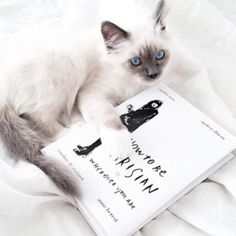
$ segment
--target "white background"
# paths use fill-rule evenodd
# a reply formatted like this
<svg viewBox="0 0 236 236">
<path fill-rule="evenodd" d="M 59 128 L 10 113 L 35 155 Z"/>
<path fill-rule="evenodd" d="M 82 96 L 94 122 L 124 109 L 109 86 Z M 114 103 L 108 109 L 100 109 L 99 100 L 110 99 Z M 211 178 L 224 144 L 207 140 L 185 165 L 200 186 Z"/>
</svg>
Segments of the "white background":
<svg viewBox="0 0 236 236">
<path fill-rule="evenodd" d="M 38 168 L 27 163 L 10 164 L 7 155 L 1 147 L 0 172 L 0 235 L 22 236 L 41 235 L 57 235 L 61 236 L 74 235 L 90 236 L 94 234 L 82 217 L 60 194 L 56 188 Z M 197 1 L 191 0 L 175 0 L 170 15 L 170 28 L 186 50 L 202 65 L 213 88 L 207 88 L 211 95 L 214 90 L 235 117 L 236 115 L 235 90 L 236 84 L 235 80 L 236 48 L 236 32 L 235 28 L 236 20 L 236 4 L 234 0 L 201 0 Z M 152 236 L 163 236 L 228 235 L 236 235 L 236 162 L 233 160 L 203 183 L 142 229 L 137 235 Z M 37 0 L 1 0 L 0 5 L 0 13 L 1 47 L 16 31 L 33 25 L 40 24 L 53 26 L 59 23 L 67 26 L 75 22 L 78 16 L 78 12 L 85 13 L 87 25 L 89 25 L 91 17 L 90 11 L 78 9 L 74 1 L 57 0 L 53 1 Z M 201 77 L 195 76 L 194 80 L 188 79 L 180 83 L 172 83 L 172 87 L 182 93 L 185 97 L 207 113 L 208 108 L 201 108 L 201 103 L 212 98 L 210 97 L 196 97 L 194 92 L 200 85 Z M 186 77 L 186 71 L 181 70 L 182 66 L 179 71 L 179 77 Z M 222 123 L 228 119 L 228 115 L 222 113 Z M 213 102 L 217 108 L 218 103 L 213 97 Z M 188 59 L 182 64 L 189 65 Z M 97 9 L 95 5 L 94 11 Z"/>
</svg>

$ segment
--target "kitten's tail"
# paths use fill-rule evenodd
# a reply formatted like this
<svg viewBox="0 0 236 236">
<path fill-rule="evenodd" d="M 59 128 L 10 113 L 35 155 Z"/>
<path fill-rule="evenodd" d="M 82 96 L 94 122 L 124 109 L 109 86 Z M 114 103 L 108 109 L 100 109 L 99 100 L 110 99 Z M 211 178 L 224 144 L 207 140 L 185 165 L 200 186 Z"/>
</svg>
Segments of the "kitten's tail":
<svg viewBox="0 0 236 236">
<path fill-rule="evenodd" d="M 42 171 L 46 173 L 51 180 L 57 185 L 57 187 L 65 193 L 70 195 L 74 197 L 78 197 L 79 193 L 76 178 L 69 169 L 58 161 L 49 158 L 43 155 L 40 151 L 45 145 L 44 141 L 40 137 L 35 131 L 29 128 L 27 121 L 18 116 L 16 112 L 10 106 L 6 106 L 0 110 L 0 135 L 8 150 L 11 153 L 18 158 L 24 160 L 28 161 L 34 164 L 39 167 Z"/>
</svg>

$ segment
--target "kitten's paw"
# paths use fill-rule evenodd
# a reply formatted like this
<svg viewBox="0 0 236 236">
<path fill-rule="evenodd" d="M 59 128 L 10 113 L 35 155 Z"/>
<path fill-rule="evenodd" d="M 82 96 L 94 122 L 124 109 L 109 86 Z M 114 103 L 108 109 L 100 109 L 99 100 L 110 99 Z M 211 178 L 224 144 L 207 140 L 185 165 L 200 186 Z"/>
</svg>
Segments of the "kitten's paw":
<svg viewBox="0 0 236 236">
<path fill-rule="evenodd" d="M 101 136 L 102 144 L 106 152 L 110 155 L 115 158 L 125 158 L 129 156 L 132 152 L 132 146 L 130 134 L 127 129 L 117 130 L 116 130 L 109 128 L 105 128 L 101 130 Z"/>
</svg>

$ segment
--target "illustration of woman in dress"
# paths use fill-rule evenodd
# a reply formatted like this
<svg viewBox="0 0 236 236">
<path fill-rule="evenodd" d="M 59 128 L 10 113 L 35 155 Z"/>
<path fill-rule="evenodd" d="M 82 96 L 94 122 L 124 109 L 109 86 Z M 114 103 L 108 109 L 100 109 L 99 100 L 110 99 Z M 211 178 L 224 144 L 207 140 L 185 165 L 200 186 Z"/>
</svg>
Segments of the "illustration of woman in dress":
<svg viewBox="0 0 236 236">
<path fill-rule="evenodd" d="M 133 110 L 133 106 L 128 104 L 127 109 L 128 107 L 128 113 L 122 114 L 120 117 L 122 122 L 127 128 L 130 133 L 134 132 L 134 131 L 147 122 L 152 119 L 159 113 L 158 110 L 162 104 L 162 101 L 158 100 L 153 100 L 144 105 L 140 108 L 136 110 Z M 82 156 L 86 156 L 90 153 L 96 148 L 102 144 L 101 140 L 100 138 L 95 141 L 95 142 L 88 146 L 83 147 L 77 144 L 77 148 L 73 149 L 73 150 L 77 155 Z"/>
</svg>

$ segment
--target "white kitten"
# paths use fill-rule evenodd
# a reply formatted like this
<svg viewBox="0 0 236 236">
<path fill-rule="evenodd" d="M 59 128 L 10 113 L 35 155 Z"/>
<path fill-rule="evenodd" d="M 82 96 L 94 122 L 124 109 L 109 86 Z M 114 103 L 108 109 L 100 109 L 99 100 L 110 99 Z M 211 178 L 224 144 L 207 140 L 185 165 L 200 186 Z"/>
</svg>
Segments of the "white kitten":
<svg viewBox="0 0 236 236">
<path fill-rule="evenodd" d="M 66 126 L 70 120 L 72 109 L 76 106 L 86 120 L 99 129 L 103 145 L 110 154 L 119 157 L 127 155 L 131 149 L 131 143 L 128 131 L 121 121 L 114 107 L 116 105 L 146 88 L 154 84 L 161 75 L 169 59 L 168 38 L 162 19 L 164 7 L 164 0 L 160 0 L 155 13 L 155 18 L 152 24 L 133 32 L 127 32 L 111 22 L 103 22 L 101 28 L 102 37 L 98 36 L 72 32 L 48 32 L 32 34 L 23 40 L 18 39 L 18 44 L 13 48 L 6 50 L 4 57 L 5 61 L 1 61 L 1 74 L 0 89 L 2 96 L 0 103 L 0 130 L 1 136 L 9 151 L 17 157 L 35 164 L 51 178 L 61 190 L 74 196 L 79 195 L 76 181 L 70 171 L 61 164 L 42 155 L 39 150 L 46 145 L 44 140 L 55 135 L 62 126 Z"/>
</svg>

